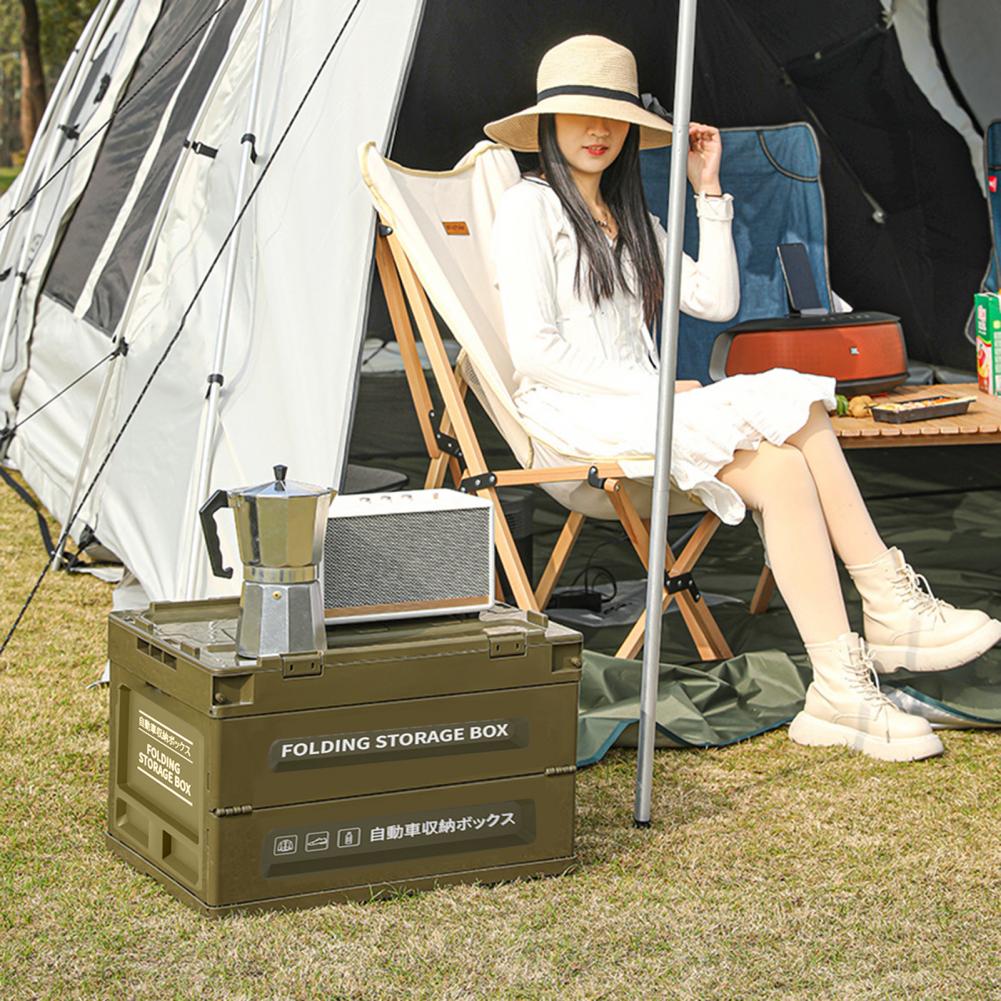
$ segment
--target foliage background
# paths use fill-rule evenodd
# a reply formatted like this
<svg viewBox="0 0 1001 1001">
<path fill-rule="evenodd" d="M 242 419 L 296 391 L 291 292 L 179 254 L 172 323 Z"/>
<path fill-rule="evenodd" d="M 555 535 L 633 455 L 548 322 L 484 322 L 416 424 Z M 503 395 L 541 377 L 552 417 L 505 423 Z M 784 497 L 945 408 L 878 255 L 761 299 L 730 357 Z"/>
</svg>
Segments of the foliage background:
<svg viewBox="0 0 1001 1001">
<path fill-rule="evenodd" d="M 21 3 L 17 0 L 0 0 L 0 166 L 7 166 L 22 153 L 19 130 L 19 108 L 21 79 L 20 50 Z M 37 0 L 41 25 L 41 46 L 47 93 L 50 93 L 64 64 L 98 0 Z"/>
</svg>

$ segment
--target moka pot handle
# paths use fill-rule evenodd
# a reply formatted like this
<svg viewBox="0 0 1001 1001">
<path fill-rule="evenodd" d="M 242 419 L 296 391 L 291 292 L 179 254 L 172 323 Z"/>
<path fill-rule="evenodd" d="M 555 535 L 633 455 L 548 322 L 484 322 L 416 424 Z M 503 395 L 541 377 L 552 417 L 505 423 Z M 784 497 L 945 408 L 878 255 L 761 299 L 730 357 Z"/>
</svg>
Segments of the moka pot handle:
<svg viewBox="0 0 1001 1001">
<path fill-rule="evenodd" d="M 228 506 L 228 490 L 218 488 L 200 508 L 199 513 L 203 534 L 209 557 L 212 571 L 215 576 L 222 578 L 233 578 L 233 568 L 223 566 L 220 542 L 215 516 L 218 511 Z"/>
</svg>

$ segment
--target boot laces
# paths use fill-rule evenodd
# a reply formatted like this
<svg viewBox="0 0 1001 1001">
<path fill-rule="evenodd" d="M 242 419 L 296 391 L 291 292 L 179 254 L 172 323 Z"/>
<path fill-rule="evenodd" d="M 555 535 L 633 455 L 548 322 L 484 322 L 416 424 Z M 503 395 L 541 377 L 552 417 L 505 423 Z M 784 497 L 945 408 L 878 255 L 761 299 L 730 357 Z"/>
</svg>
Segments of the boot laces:
<svg viewBox="0 0 1001 1001">
<path fill-rule="evenodd" d="M 849 657 L 849 669 L 851 676 L 850 686 L 867 701 L 877 705 L 883 705 L 893 707 L 891 700 L 881 691 L 878 672 L 873 661 L 870 649 L 864 640 L 860 640 L 858 657 Z"/>
<path fill-rule="evenodd" d="M 945 609 L 951 607 L 945 602 L 935 596 L 926 577 L 922 574 L 916 572 L 910 564 L 904 564 L 900 569 L 894 583 L 898 591 L 907 602 L 920 613 L 933 614 L 943 621 L 945 617 Z"/>
</svg>

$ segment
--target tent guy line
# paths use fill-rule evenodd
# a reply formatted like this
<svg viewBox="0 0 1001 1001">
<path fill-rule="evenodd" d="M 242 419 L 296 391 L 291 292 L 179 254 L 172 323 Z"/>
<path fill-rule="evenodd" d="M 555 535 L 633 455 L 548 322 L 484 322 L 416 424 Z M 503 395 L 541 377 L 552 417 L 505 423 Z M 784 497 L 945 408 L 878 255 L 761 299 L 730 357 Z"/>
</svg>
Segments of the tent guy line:
<svg viewBox="0 0 1001 1001">
<path fill-rule="evenodd" d="M 177 327 L 150 373 L 129 410 L 90 482 L 63 528 L 56 546 L 56 551 L 61 551 L 77 518 L 80 514 L 149 389 L 184 330 L 187 319 L 234 235 L 251 203 L 274 163 L 288 136 L 360 5 L 362 0 L 355 1 L 281 134 L 254 184 L 233 221 L 183 313 Z M 0 656 L 4 653 L 53 564 L 48 559 L 0 645 Z"/>
<path fill-rule="evenodd" d="M 17 430 L 83 380 L 101 366 L 118 355 L 126 355 L 128 350 L 128 343 L 121 339 L 113 349 L 65 386 L 23 418 L 8 427 L 0 428 L 0 450 L 4 447 L 9 439 L 13 438 Z"/>
<path fill-rule="evenodd" d="M 222 0 L 219 4 L 136 89 L 132 94 L 112 111 L 107 120 L 103 123 L 82 143 L 73 151 L 67 159 L 46 178 L 39 183 L 22 204 L 9 212 L 7 217 L 0 225 L 0 234 L 23 212 L 29 208 L 41 192 L 65 170 L 90 144 L 107 130 L 121 112 L 133 102 L 180 53 L 183 49 L 205 29 L 232 0 Z M 4 280 L 12 272 L 9 266 L 0 273 L 0 280 Z M 25 276 L 19 275 L 23 280 Z"/>
</svg>

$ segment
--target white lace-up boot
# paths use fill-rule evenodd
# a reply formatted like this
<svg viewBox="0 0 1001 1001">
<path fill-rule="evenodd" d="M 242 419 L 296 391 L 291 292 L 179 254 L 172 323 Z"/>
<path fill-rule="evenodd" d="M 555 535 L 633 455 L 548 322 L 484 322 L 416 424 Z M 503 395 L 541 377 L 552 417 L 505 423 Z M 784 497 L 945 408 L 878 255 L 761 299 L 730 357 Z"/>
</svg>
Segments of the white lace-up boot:
<svg viewBox="0 0 1001 1001">
<path fill-rule="evenodd" d="M 899 710 L 879 689 L 877 675 L 863 640 L 856 633 L 845 633 L 829 643 L 806 645 L 814 673 L 814 679 L 807 690 L 804 709 L 794 718 L 789 730 L 790 739 L 798 743 L 811 746 L 846 746 L 878 759 L 892 761 L 916 760 L 941 754 L 944 746 L 927 721 Z"/>
<path fill-rule="evenodd" d="M 933 595 L 926 579 L 907 563 L 899 549 L 893 547 L 872 563 L 847 567 L 863 600 L 864 633 L 877 669 L 880 673 L 890 673 L 901 668 L 917 672 L 943 671 L 970 662 L 1001 640 L 1001 623 L 979 610 L 957 609 Z"/>
</svg>

